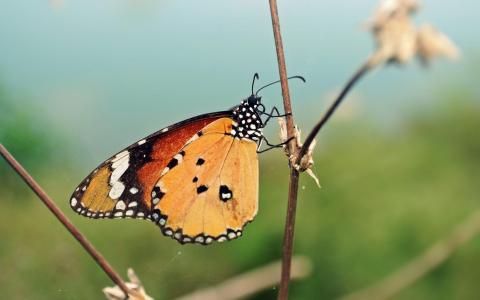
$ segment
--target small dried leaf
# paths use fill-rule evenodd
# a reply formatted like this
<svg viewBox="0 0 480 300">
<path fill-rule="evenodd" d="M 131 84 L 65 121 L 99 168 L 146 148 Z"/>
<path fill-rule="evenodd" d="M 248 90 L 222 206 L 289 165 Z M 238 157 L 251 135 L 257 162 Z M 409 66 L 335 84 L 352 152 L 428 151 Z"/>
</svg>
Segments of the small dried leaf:
<svg viewBox="0 0 480 300">
<path fill-rule="evenodd" d="M 306 153 L 302 158 L 299 164 L 295 164 L 296 158 L 288 152 L 288 147 L 284 146 L 284 150 L 286 151 L 287 156 L 289 159 L 290 163 L 297 171 L 301 172 L 305 172 L 315 180 L 316 184 L 320 187 L 319 181 L 311 169 L 314 163 L 313 158 L 313 153 L 316 143 L 314 139 Z M 288 141 L 288 136 L 287 132 L 286 123 L 283 118 L 277 118 L 280 127 L 280 131 L 279 135 L 282 142 Z M 298 148 L 302 148 L 301 136 L 301 132 L 295 124 L 295 140 Z"/>
<path fill-rule="evenodd" d="M 134 300 L 153 300 L 153 298 L 147 295 L 138 277 L 130 267 L 127 271 L 127 274 L 130 280 L 131 281 L 125 283 L 128 288 L 136 292 L 136 295 L 129 295 L 127 299 Z M 126 299 L 124 292 L 117 286 L 113 287 L 107 287 L 102 290 L 108 300 L 122 300 Z"/>
</svg>

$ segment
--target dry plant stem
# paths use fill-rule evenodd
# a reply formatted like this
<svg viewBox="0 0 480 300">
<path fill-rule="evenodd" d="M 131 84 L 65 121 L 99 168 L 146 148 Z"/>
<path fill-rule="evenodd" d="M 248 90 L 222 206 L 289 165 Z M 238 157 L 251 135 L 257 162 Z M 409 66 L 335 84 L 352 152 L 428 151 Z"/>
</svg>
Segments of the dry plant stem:
<svg viewBox="0 0 480 300">
<path fill-rule="evenodd" d="M 0 145 L 0 153 L 10 165 L 22 178 L 25 182 L 35 193 L 55 216 L 66 228 L 73 236 L 92 257 L 111 279 L 116 284 L 120 287 L 125 294 L 133 295 L 137 292 L 129 290 L 119 275 L 112 267 L 93 246 L 76 228 L 56 205 L 40 186 L 22 166 L 15 159 L 1 143 Z"/>
<path fill-rule="evenodd" d="M 307 152 L 309 147 L 319 132 L 328 121 L 345 98 L 348 93 L 355 84 L 372 68 L 372 65 L 368 62 L 360 67 L 347 83 L 342 90 L 335 100 L 319 121 L 310 132 L 300 150 L 296 159 L 297 166 L 300 163 L 301 159 Z"/>
<path fill-rule="evenodd" d="M 282 262 L 278 261 L 246 272 L 236 276 L 214 286 L 202 289 L 181 297 L 175 300 L 227 300 L 246 299 L 259 292 L 265 290 L 270 289 L 278 283 L 280 278 L 279 274 Z M 297 256 L 292 258 L 292 279 L 300 279 L 310 275 L 312 268 L 312 262 L 308 257 Z"/>
<path fill-rule="evenodd" d="M 466 243 L 480 234 L 480 210 L 474 212 L 453 229 L 447 236 L 438 241 L 421 255 L 404 265 L 400 269 L 368 288 L 361 290 L 340 298 L 342 300 L 371 300 L 390 299 L 404 289 L 423 277 L 444 262 Z"/>
<path fill-rule="evenodd" d="M 288 139 L 295 136 L 295 132 L 294 121 L 292 114 L 292 110 L 288 82 L 288 77 L 287 73 L 282 39 L 280 30 L 280 26 L 277 7 L 276 0 L 269 0 L 272 23 L 277 57 L 282 93 L 284 108 L 286 116 L 286 122 Z M 289 144 L 289 150 L 290 154 L 295 154 L 296 150 L 296 145 L 293 139 Z"/>
<path fill-rule="evenodd" d="M 293 242 L 295 218 L 298 189 L 299 173 L 294 168 L 290 168 L 290 175 L 287 213 L 285 227 L 285 231 L 283 245 L 282 269 L 278 299 L 288 299 L 288 290 L 290 278 L 291 264 L 293 249 Z M 281 34 L 280 29 L 280 25 L 276 0 L 269 0 L 271 17 L 273 30 L 281 84 L 284 109 L 286 114 L 287 138 L 292 139 L 288 146 L 288 153 L 295 156 L 297 152 L 296 143 L 293 138 L 295 135 L 295 130 L 288 84 L 286 65 Z"/>
</svg>

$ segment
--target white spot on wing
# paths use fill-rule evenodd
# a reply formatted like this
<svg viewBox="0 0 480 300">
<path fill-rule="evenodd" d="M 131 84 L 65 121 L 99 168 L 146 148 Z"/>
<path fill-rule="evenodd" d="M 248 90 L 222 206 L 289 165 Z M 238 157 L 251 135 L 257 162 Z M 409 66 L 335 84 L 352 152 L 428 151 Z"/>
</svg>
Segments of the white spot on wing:
<svg viewBox="0 0 480 300">
<path fill-rule="evenodd" d="M 123 151 L 119 153 L 116 155 L 115 156 L 111 161 L 111 162 L 115 162 L 127 155 L 129 154 L 128 150 L 124 150 L 126 151 Z"/>
<path fill-rule="evenodd" d="M 72 198 L 71 201 L 71 203 L 70 203 L 72 207 L 76 206 L 77 204 L 77 199 L 76 198 Z"/>
<path fill-rule="evenodd" d="M 133 187 L 129 190 L 131 194 L 136 194 L 139 190 L 137 188 Z"/>
<path fill-rule="evenodd" d="M 144 139 L 142 140 L 137 143 L 138 145 L 142 145 L 146 143 L 146 139 Z"/>
<path fill-rule="evenodd" d="M 125 187 L 123 183 L 119 181 L 116 181 L 113 185 L 109 193 L 109 197 L 114 200 L 119 198 L 123 192 L 125 188 Z"/>
<path fill-rule="evenodd" d="M 163 133 L 168 131 L 170 129 L 168 127 L 161 130 L 162 134 Z"/>
<path fill-rule="evenodd" d="M 177 160 L 178 164 L 179 164 L 183 161 L 183 157 L 182 154 L 178 153 L 179 154 L 176 154 L 173 158 Z"/>
<path fill-rule="evenodd" d="M 189 139 L 186 143 L 187 144 L 189 144 L 194 141 L 198 139 L 199 137 L 198 133 L 197 133 Z"/>
<path fill-rule="evenodd" d="M 168 167 L 164 168 L 164 169 L 161 174 L 160 176 L 164 176 L 170 169 Z"/>
<path fill-rule="evenodd" d="M 126 206 L 125 202 L 121 200 L 119 201 L 118 201 L 115 208 L 119 210 L 125 210 Z"/>
<path fill-rule="evenodd" d="M 115 156 L 112 162 L 111 168 L 113 169 L 112 173 L 110 177 L 110 184 L 112 188 L 109 193 L 109 197 L 112 199 L 118 199 L 121 195 L 125 189 L 125 185 L 119 181 L 120 177 L 125 173 L 129 166 L 129 156 L 130 156 L 128 151 L 123 151 Z"/>
<path fill-rule="evenodd" d="M 127 152 L 127 155 L 114 162 L 113 163 L 111 167 L 112 167 L 113 171 L 110 178 L 110 182 L 113 186 L 113 183 L 119 180 L 119 179 L 124 173 L 128 168 L 129 164 L 129 155 Z"/>
</svg>

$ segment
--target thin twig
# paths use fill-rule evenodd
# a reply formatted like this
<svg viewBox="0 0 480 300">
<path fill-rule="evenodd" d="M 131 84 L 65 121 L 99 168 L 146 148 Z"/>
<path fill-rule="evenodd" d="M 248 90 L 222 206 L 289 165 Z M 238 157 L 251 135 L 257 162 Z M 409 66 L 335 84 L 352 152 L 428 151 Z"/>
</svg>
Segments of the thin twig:
<svg viewBox="0 0 480 300">
<path fill-rule="evenodd" d="M 0 153 L 9 164 L 24 181 L 35 193 L 55 216 L 65 227 L 72 235 L 92 257 L 111 279 L 114 283 L 118 285 L 126 295 L 136 295 L 137 293 L 129 289 L 119 275 L 105 259 L 94 247 L 78 230 L 45 192 L 40 186 L 4 146 L 0 143 Z"/>
<path fill-rule="evenodd" d="M 286 116 L 287 130 L 288 138 L 291 138 L 295 136 L 295 130 L 290 97 L 289 91 L 288 78 L 286 67 L 283 45 L 280 28 L 280 25 L 276 0 L 269 0 L 270 6 L 271 17 L 273 29 L 277 58 L 281 85 L 284 108 Z M 290 153 L 293 154 L 296 152 L 296 146 L 295 141 L 291 140 L 289 144 Z"/>
<path fill-rule="evenodd" d="M 279 273 L 281 266 L 281 262 L 274 262 L 239 275 L 238 275 L 212 287 L 202 289 L 181 297 L 175 300 L 226 300 L 245 299 L 259 292 L 270 288 L 270 289 L 278 283 L 280 278 Z M 310 259 L 306 257 L 299 256 L 292 259 L 292 279 L 300 279 L 306 277 L 311 273 L 312 263 Z"/>
<path fill-rule="evenodd" d="M 355 84 L 371 69 L 372 65 L 368 62 L 360 67 L 351 78 L 344 87 L 340 93 L 332 104 L 322 117 L 318 123 L 316 124 L 308 135 L 300 150 L 296 159 L 296 164 L 299 164 L 302 158 L 307 152 L 311 144 L 319 132 L 328 121 L 345 98 L 348 93 Z"/>
<path fill-rule="evenodd" d="M 468 217 L 453 229 L 450 234 L 438 241 L 421 255 L 406 264 L 392 274 L 372 286 L 345 296 L 340 298 L 342 300 L 372 300 L 389 299 L 404 289 L 423 277 L 444 262 L 456 252 L 460 247 L 480 234 L 480 211 L 476 211 Z"/>
<path fill-rule="evenodd" d="M 293 249 L 293 241 L 297 200 L 299 177 L 299 173 L 295 168 L 291 167 L 290 172 L 287 212 L 283 245 L 283 252 L 281 278 L 278 296 L 278 299 L 284 300 L 288 298 L 288 290 L 290 278 L 291 264 Z M 282 92 L 284 108 L 286 114 L 287 138 L 291 140 L 288 146 L 288 151 L 289 155 L 296 156 L 298 150 L 296 143 L 293 138 L 295 135 L 295 129 L 288 84 L 288 79 L 282 40 L 280 29 L 280 25 L 276 0 L 269 0 L 271 17 L 278 63 Z"/>
</svg>

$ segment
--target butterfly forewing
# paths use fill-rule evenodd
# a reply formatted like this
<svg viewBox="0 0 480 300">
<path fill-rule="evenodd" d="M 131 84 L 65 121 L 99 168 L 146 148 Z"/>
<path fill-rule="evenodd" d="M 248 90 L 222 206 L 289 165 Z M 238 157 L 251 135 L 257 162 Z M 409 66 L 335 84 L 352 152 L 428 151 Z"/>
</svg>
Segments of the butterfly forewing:
<svg viewBox="0 0 480 300">
<path fill-rule="evenodd" d="M 95 218 L 133 217 L 142 218 L 150 218 L 152 210 L 151 205 L 151 195 L 153 187 L 160 177 L 161 173 L 175 154 L 202 128 L 222 117 L 228 116 L 232 113 L 227 111 L 198 116 L 173 125 L 163 129 L 137 142 L 110 158 L 99 166 L 81 182 L 73 194 L 70 201 L 71 207 L 79 214 Z"/>
</svg>

